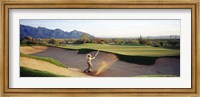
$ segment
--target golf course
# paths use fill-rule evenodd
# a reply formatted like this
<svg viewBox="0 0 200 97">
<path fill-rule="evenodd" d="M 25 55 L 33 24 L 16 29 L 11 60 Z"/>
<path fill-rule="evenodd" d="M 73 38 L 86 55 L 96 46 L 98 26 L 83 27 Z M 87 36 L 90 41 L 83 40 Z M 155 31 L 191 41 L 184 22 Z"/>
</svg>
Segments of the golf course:
<svg viewBox="0 0 200 97">
<path fill-rule="evenodd" d="M 181 38 L 181 21 L 174 19 L 154 19 L 86 19 L 21 19 L 19 27 L 20 31 L 20 77 L 180 77 L 180 60 Z"/>
<path fill-rule="evenodd" d="M 180 76 L 180 49 L 168 49 L 159 47 L 145 46 L 127 46 L 119 45 L 99 44 L 95 44 L 85 43 L 87 44 L 71 45 L 63 45 L 57 46 L 53 45 L 45 46 L 20 46 L 20 52 L 25 55 L 21 56 L 20 60 L 24 60 L 21 67 L 25 68 L 24 67 L 36 70 L 40 70 L 40 71 L 52 73 L 58 76 L 69 76 L 74 77 L 79 76 L 79 77 L 83 76 L 94 77 L 169 77 Z M 87 65 L 85 57 L 89 52 L 93 57 L 99 49 L 100 52 L 92 62 L 93 64 L 93 73 L 82 73 L 87 67 Z M 35 61 L 39 61 L 35 66 L 26 63 L 27 59 L 34 61 L 36 63 Z M 41 66 L 45 63 L 39 64 L 43 61 L 45 61 L 50 65 L 46 65 L 46 68 Z M 64 66 L 54 66 L 58 63 Z M 42 58 L 51 59 L 51 61 L 42 59 Z M 58 61 L 53 63 L 52 60 Z M 44 69 L 47 68 L 49 69 Z"/>
</svg>

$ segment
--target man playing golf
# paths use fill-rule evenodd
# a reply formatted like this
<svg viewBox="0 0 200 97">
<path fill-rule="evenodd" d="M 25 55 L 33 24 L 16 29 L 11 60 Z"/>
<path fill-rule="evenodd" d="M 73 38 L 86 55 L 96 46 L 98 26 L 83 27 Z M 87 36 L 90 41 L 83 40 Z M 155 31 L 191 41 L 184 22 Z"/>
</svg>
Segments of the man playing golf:
<svg viewBox="0 0 200 97">
<path fill-rule="evenodd" d="M 91 73 L 92 72 L 92 68 L 93 66 L 91 61 L 94 59 L 95 59 L 95 58 L 97 55 L 99 51 L 98 50 L 94 57 L 92 57 L 92 55 L 91 54 L 87 54 L 86 57 L 86 59 L 88 67 L 85 71 L 84 69 L 84 73 L 88 72 Z"/>
</svg>

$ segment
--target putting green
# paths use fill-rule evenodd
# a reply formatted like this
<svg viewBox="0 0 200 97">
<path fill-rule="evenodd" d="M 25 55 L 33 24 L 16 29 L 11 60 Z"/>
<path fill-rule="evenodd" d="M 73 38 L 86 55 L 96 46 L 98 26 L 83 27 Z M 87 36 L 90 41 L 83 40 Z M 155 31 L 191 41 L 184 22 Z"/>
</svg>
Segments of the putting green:
<svg viewBox="0 0 200 97">
<path fill-rule="evenodd" d="M 124 55 L 137 56 L 147 56 L 154 57 L 171 56 L 180 56 L 180 50 L 178 49 L 169 49 L 157 47 L 147 46 L 130 46 L 116 45 L 100 44 L 82 44 L 78 45 L 73 45 L 61 46 L 57 46 L 61 48 L 72 49 L 91 49 L 103 51 L 108 52 Z"/>
</svg>

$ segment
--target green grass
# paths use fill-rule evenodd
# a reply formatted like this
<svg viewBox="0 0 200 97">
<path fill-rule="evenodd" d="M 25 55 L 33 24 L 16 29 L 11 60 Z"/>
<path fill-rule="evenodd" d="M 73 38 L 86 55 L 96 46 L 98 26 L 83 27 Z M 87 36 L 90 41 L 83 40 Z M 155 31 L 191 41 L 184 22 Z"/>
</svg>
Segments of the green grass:
<svg viewBox="0 0 200 97">
<path fill-rule="evenodd" d="M 61 48 L 72 49 L 78 50 L 83 49 L 81 50 L 85 49 L 98 50 L 106 52 L 108 52 L 116 54 L 132 56 L 142 56 L 155 57 L 172 56 L 180 56 L 180 50 L 174 49 L 169 49 L 157 47 L 145 46 L 130 46 L 116 45 L 100 44 L 79 44 L 81 45 L 77 45 L 71 46 L 73 45 L 63 46 L 57 46 Z"/>
<path fill-rule="evenodd" d="M 180 50 L 176 49 L 169 49 L 157 47 L 145 46 L 129 46 L 117 45 L 99 44 L 82 44 L 78 45 L 74 45 L 60 46 L 57 47 L 70 50 L 78 50 L 78 54 L 86 54 L 92 51 L 101 50 L 99 51 L 111 53 L 115 54 L 118 58 L 119 60 L 131 63 L 134 63 L 144 65 L 153 65 L 158 58 L 166 57 L 175 58 L 180 58 Z"/>
<path fill-rule="evenodd" d="M 52 73 L 46 71 L 42 71 L 29 68 L 25 67 L 20 67 L 20 77 L 66 77 L 64 75 L 60 75 Z"/>
<path fill-rule="evenodd" d="M 39 60 L 45 61 L 53 64 L 57 66 L 67 68 L 64 64 L 52 58 L 46 57 L 41 57 L 29 55 L 21 53 L 20 52 L 20 56 L 23 57 L 27 57 Z"/>
<path fill-rule="evenodd" d="M 156 74 L 158 75 L 154 74 L 156 75 L 145 75 L 135 76 L 138 77 L 178 77 L 175 75 L 166 75 Z"/>
</svg>

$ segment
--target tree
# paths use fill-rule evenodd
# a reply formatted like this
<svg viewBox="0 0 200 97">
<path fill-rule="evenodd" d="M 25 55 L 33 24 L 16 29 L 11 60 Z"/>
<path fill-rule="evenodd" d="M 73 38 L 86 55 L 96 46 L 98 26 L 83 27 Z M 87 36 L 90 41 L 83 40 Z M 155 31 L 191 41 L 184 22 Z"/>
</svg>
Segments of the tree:
<svg viewBox="0 0 200 97">
<path fill-rule="evenodd" d="M 88 41 L 89 41 L 89 35 L 87 33 L 83 33 L 80 38 L 81 42 L 82 40 L 84 44 L 85 43 Z"/>
<path fill-rule="evenodd" d="M 130 44 L 136 45 L 140 44 L 138 40 L 134 39 L 130 41 L 132 43 Z"/>
<path fill-rule="evenodd" d="M 138 38 L 139 43 L 142 44 L 143 44 L 143 39 L 141 35 L 140 34 L 140 38 Z"/>
<path fill-rule="evenodd" d="M 164 46 L 164 42 L 162 41 L 159 42 L 159 43 L 162 48 Z"/>
<path fill-rule="evenodd" d="M 59 41 L 53 38 L 51 40 L 52 44 L 58 46 L 59 45 Z"/>
<path fill-rule="evenodd" d="M 170 40 L 169 39 L 168 44 L 171 45 L 171 48 L 175 48 L 176 45 L 180 44 L 179 41 L 174 40 Z"/>
<path fill-rule="evenodd" d="M 25 37 L 21 40 L 22 45 L 23 44 L 36 44 L 37 43 L 35 39 L 30 36 L 27 36 Z"/>
</svg>

